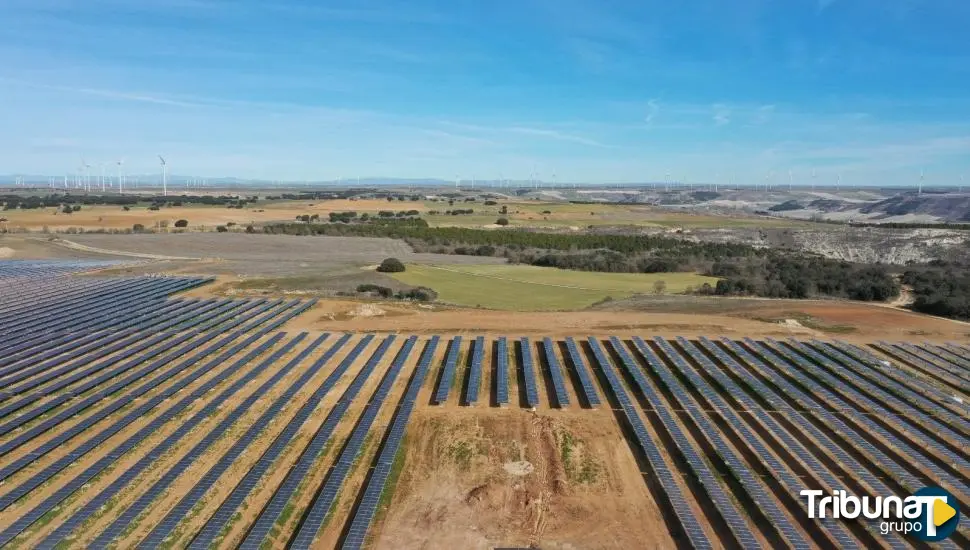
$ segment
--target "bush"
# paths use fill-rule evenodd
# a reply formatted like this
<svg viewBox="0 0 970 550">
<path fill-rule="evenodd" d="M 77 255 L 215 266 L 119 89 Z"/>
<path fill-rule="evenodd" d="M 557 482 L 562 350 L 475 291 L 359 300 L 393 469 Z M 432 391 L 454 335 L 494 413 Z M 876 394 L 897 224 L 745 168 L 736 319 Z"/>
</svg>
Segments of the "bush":
<svg viewBox="0 0 970 550">
<path fill-rule="evenodd" d="M 438 295 L 434 290 L 427 287 L 417 287 L 406 291 L 399 292 L 397 296 L 400 299 L 407 299 L 425 302 L 430 302 L 436 300 Z"/>
<path fill-rule="evenodd" d="M 143 224 L 137 223 L 132 226 L 132 231 L 136 233 L 144 232 L 145 231 L 145 227 Z"/>
<path fill-rule="evenodd" d="M 381 262 L 377 269 L 378 272 L 387 273 L 396 273 L 405 271 L 405 267 L 403 263 L 399 260 L 395 258 L 387 258 Z"/>
<path fill-rule="evenodd" d="M 227 227 L 223 225 L 220 225 L 216 227 L 217 232 L 223 233 L 228 232 L 228 228 Z"/>
<path fill-rule="evenodd" d="M 188 225 L 188 221 L 184 219 L 180 219 L 175 222 L 174 227 L 177 228 L 186 228 Z"/>
<path fill-rule="evenodd" d="M 501 217 L 496 221 L 496 225 L 503 226 L 507 226 L 509 225 L 509 221 L 506 217 Z"/>
<path fill-rule="evenodd" d="M 392 296 L 394 292 L 390 288 L 374 284 L 361 284 L 356 287 L 356 291 L 359 293 L 375 293 L 384 298 L 388 298 Z"/>
</svg>

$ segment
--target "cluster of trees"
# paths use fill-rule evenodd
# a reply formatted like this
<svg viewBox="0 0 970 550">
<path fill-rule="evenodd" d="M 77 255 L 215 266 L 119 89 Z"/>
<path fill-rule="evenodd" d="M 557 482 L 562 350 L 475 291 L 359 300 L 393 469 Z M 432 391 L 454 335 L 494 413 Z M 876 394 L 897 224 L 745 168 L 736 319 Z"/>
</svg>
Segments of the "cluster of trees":
<svg viewBox="0 0 970 550">
<path fill-rule="evenodd" d="M 817 296 L 829 296 L 864 301 L 883 301 L 899 295 L 899 286 L 888 269 L 880 265 L 860 265 L 821 257 L 773 252 L 768 256 L 728 267 L 723 262 L 711 267 L 710 274 L 723 277 L 714 288 L 714 293 L 720 295 L 741 295 L 801 299 Z"/>
<path fill-rule="evenodd" d="M 965 266 L 940 263 L 936 265 L 926 266 L 905 271 L 901 279 L 904 284 L 911 285 L 915 300 L 911 307 L 916 311 L 934 315 L 970 321 L 970 270 Z"/>
<path fill-rule="evenodd" d="M 782 203 L 774 205 L 768 208 L 768 211 L 775 212 L 781 212 L 785 211 L 798 210 L 804 207 L 796 200 L 789 200 Z"/>
<path fill-rule="evenodd" d="M 361 284 L 356 287 L 357 293 L 369 293 L 376 294 L 383 298 L 393 298 L 429 302 L 436 300 L 439 295 L 434 290 L 426 287 L 415 287 L 395 293 L 391 288 L 379 285 L 369 284 Z"/>
</svg>

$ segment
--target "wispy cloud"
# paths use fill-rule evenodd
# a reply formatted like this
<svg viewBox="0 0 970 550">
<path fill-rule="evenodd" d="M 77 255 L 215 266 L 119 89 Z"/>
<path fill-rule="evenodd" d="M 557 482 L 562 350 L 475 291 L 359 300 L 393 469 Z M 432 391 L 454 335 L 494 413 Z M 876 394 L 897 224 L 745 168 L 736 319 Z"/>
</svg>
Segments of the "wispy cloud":
<svg viewBox="0 0 970 550">
<path fill-rule="evenodd" d="M 720 104 L 715 104 L 713 107 L 714 112 L 712 117 L 713 121 L 716 126 L 723 126 L 729 124 L 731 121 L 731 110 L 726 105 Z"/>
<path fill-rule="evenodd" d="M 650 99 L 647 104 L 648 109 L 644 121 L 648 125 L 650 125 L 658 114 L 660 110 L 660 106 L 658 101 L 654 99 Z"/>
<path fill-rule="evenodd" d="M 12 85 L 16 85 L 39 89 L 53 90 L 76 94 L 89 95 L 113 100 L 156 104 L 180 107 L 202 107 L 201 103 L 192 102 L 149 93 L 130 92 L 117 90 L 61 86 L 38 83 L 3 77 L 0 77 L 0 82 Z"/>
</svg>

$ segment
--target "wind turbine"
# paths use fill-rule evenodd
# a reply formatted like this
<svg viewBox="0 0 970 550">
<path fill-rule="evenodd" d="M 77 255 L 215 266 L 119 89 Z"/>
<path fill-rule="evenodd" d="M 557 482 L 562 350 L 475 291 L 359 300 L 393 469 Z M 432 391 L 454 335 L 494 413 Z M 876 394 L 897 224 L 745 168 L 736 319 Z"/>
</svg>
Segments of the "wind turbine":
<svg viewBox="0 0 970 550">
<path fill-rule="evenodd" d="M 102 161 L 101 165 L 101 174 L 100 178 L 101 188 L 101 192 L 104 193 L 106 192 L 106 184 L 105 173 L 106 163 Z"/>
<path fill-rule="evenodd" d="M 791 169 L 790 168 L 788 172 L 789 178 L 789 192 L 791 192 L 793 187 L 793 174 Z"/>
<path fill-rule="evenodd" d="M 124 190 L 124 178 L 123 169 L 124 159 L 120 159 L 122 160 L 117 161 L 118 171 L 118 190 L 119 194 L 123 194 Z"/>
<path fill-rule="evenodd" d="M 837 177 L 837 191 L 840 191 L 841 187 L 841 182 L 842 176 L 840 172 Z"/>
<path fill-rule="evenodd" d="M 814 193 L 815 187 L 816 172 L 813 168 L 812 175 L 812 190 Z"/>
<path fill-rule="evenodd" d="M 89 170 L 92 166 L 86 163 L 84 165 L 84 170 L 85 190 L 90 193 L 90 174 Z"/>
<path fill-rule="evenodd" d="M 924 180 L 924 173 L 923 169 L 921 169 L 920 174 L 920 178 L 918 186 L 918 195 L 921 195 L 922 193 L 923 184 Z"/>
<path fill-rule="evenodd" d="M 162 173 L 163 196 L 167 196 L 167 164 L 164 158 L 160 155 L 157 155 L 160 161 Z"/>
</svg>

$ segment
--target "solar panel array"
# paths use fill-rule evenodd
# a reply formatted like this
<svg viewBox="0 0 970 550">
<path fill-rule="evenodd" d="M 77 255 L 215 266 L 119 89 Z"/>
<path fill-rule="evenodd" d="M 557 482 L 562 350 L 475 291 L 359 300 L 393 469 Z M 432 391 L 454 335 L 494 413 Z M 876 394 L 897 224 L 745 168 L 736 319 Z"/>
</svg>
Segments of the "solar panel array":
<svg viewBox="0 0 970 550">
<path fill-rule="evenodd" d="M 434 400 L 436 404 L 442 404 L 447 400 L 451 387 L 453 384 L 462 341 L 462 336 L 455 336 L 450 343 L 439 382 L 434 395 Z"/>
<path fill-rule="evenodd" d="M 466 405 L 473 405 L 477 403 L 480 390 L 481 381 L 485 348 L 485 338 L 479 335 L 473 342 L 472 347 L 472 357 L 465 394 L 463 400 Z"/>
<path fill-rule="evenodd" d="M 629 354 L 621 341 L 615 337 L 610 337 L 610 343 L 620 359 L 620 363 L 635 383 L 636 387 L 647 400 L 653 410 L 661 420 L 665 430 L 669 433 L 677 448 L 684 457 L 722 518 L 728 525 L 737 542 L 744 548 L 753 548 L 761 545 L 745 519 L 745 515 L 735 504 L 725 491 L 721 482 L 685 435 L 672 415 L 671 410 L 657 392 L 642 370 Z"/>
<path fill-rule="evenodd" d="M 324 529 L 343 529 L 342 548 L 364 547 L 441 337 L 430 337 L 419 359 L 411 357 L 419 337 L 386 337 L 366 362 L 362 356 L 376 336 L 344 334 L 315 360 L 311 359 L 330 335 L 289 337 L 273 332 L 314 302 L 255 299 L 172 299 L 172 294 L 210 281 L 195 277 L 71 277 L 70 273 L 99 268 L 95 265 L 14 265 L 0 261 L 0 430 L 0 508 L 0 544 L 24 542 L 27 530 L 49 520 L 48 532 L 35 531 L 30 545 L 50 549 L 62 544 L 205 548 L 240 544 L 243 549 L 269 544 L 308 549 Z M 632 347 L 616 337 L 609 338 L 610 357 L 596 338 L 587 339 L 592 365 L 575 339 L 542 338 L 539 351 L 546 369 L 536 369 L 530 338 L 518 338 L 519 350 L 510 363 L 508 339 L 476 336 L 467 348 L 470 356 L 462 403 L 478 403 L 487 345 L 493 345 L 495 404 L 509 404 L 509 369 L 517 369 L 526 406 L 539 407 L 538 383 L 549 383 L 551 407 L 568 407 L 567 367 L 583 407 L 601 405 L 598 382 L 633 435 L 630 445 L 642 452 L 669 525 L 693 547 L 712 548 L 711 530 L 691 514 L 697 506 L 726 528 L 723 545 L 760 547 L 759 529 L 797 549 L 824 540 L 841 547 L 880 543 L 896 549 L 909 546 L 900 536 L 881 536 L 872 524 L 850 524 L 829 520 L 801 530 L 786 509 L 799 505 L 798 489 L 811 485 L 830 491 L 850 484 L 879 495 L 918 489 L 928 480 L 967 496 L 969 424 L 954 396 L 970 387 L 968 350 L 952 345 L 884 343 L 875 348 L 902 363 L 887 367 L 873 352 L 841 342 L 715 342 L 634 338 Z M 368 457 L 365 444 L 401 375 L 412 360 L 417 363 L 343 526 L 329 523 L 356 464 Z M 458 375 L 463 337 L 452 338 L 431 401 L 445 403 Z M 757 503 L 773 527 L 756 526 L 746 515 L 749 500 Z M 360 362 L 364 363 L 336 401 L 327 397 Z M 364 385 L 387 365 L 369 400 L 361 399 Z M 352 341 L 354 346 L 329 373 L 322 373 Z M 247 507 L 258 512 L 253 520 L 233 525 Z M 315 469 L 327 467 L 312 485 L 300 488 Z M 657 439 L 640 415 L 647 414 L 663 437 Z M 330 461 L 321 458 L 329 443 L 340 449 Z M 700 483 L 685 491 L 684 474 Z M 355 402 L 362 408 L 359 416 L 346 414 Z M 104 512 L 106 529 L 91 520 Z"/>
<path fill-rule="evenodd" d="M 883 418 L 894 418 L 893 427 L 906 433 L 918 446 L 906 445 L 905 449 L 924 460 L 930 460 L 925 449 L 931 449 L 936 453 L 946 458 L 950 463 L 964 469 L 970 469 L 970 463 L 963 454 L 957 454 L 937 439 L 929 437 L 905 416 L 894 413 L 866 395 L 875 395 L 887 402 L 892 402 L 906 409 L 908 414 L 925 422 L 935 422 L 930 418 L 863 380 L 846 369 L 839 369 L 829 360 L 808 347 L 799 344 L 794 346 L 795 351 L 804 352 L 805 356 L 809 357 L 815 362 L 803 361 L 799 365 L 843 394 Z M 818 365 L 825 365 L 839 373 L 843 380 L 850 380 L 864 390 L 866 394 L 858 390 L 827 372 Z M 787 352 L 780 343 L 770 339 L 766 339 L 777 350 L 781 350 L 785 356 L 799 358 Z M 949 480 L 952 476 L 935 467 L 936 472 L 944 479 Z M 956 480 L 952 480 L 957 486 L 970 490 L 970 485 L 964 485 Z"/>
<path fill-rule="evenodd" d="M 970 423 L 956 415 L 938 415 L 939 404 L 933 402 L 901 381 L 896 373 L 877 368 L 874 370 L 836 348 L 817 341 L 812 342 L 810 346 L 793 341 L 788 345 L 797 349 L 813 350 L 839 363 L 834 372 L 839 372 L 840 367 L 845 367 L 844 373 L 856 380 L 864 381 L 861 386 L 874 389 L 871 393 L 902 411 L 910 411 L 924 426 L 965 446 L 970 446 L 970 440 L 967 436 L 970 431 Z M 962 429 L 962 434 L 949 424 Z"/>
<path fill-rule="evenodd" d="M 792 548 L 811 548 L 810 543 L 782 510 L 763 480 L 754 474 L 737 451 L 732 448 L 711 419 L 679 382 L 667 366 L 646 344 L 641 338 L 637 337 L 634 341 L 635 346 L 661 378 L 683 407 L 689 412 L 717 453 L 770 521 L 772 526 Z M 754 448 L 759 459 L 767 462 L 776 476 L 786 485 L 793 486 L 800 483 L 774 457 L 753 434 L 734 412 L 728 404 L 684 359 L 666 340 L 655 338 L 654 340 L 662 351 L 690 381 L 693 386 L 729 425 L 740 434 L 743 441 Z"/>
<path fill-rule="evenodd" d="M 537 407 L 539 403 L 538 393 L 536 383 L 536 378 L 530 340 L 524 337 L 519 339 L 520 359 L 520 363 L 525 389 L 525 400 L 528 407 Z"/>
<path fill-rule="evenodd" d="M 635 436 L 640 449 L 643 453 L 652 472 L 667 498 L 682 530 L 693 547 L 699 549 L 711 549 L 713 546 L 706 533 L 690 512 L 690 506 L 679 486 L 673 479 L 680 475 L 669 466 L 655 440 L 648 432 L 621 380 L 610 363 L 598 341 L 590 336 L 587 340 L 597 365 L 607 381 L 610 390 L 623 412 L 624 417 Z"/>
<path fill-rule="evenodd" d="M 365 407 L 348 440 L 298 529 L 291 543 L 291 547 L 309 549 L 332 507 L 347 476 L 362 450 L 366 437 L 412 349 L 416 341 L 416 336 L 410 336 L 392 363 L 384 378 Z"/>
<path fill-rule="evenodd" d="M 197 550 L 205 549 L 218 540 L 219 534 L 228 523 L 236 512 L 296 436 L 299 430 L 348 369 L 353 361 L 344 360 L 337 366 L 303 405 L 252 467 L 247 472 L 191 542 L 190 547 Z M 317 370 L 329 362 L 350 339 L 351 334 L 345 334 L 320 358 L 311 366 L 311 370 Z M 351 354 L 356 358 L 374 336 L 368 335 L 357 344 Z"/>
<path fill-rule="evenodd" d="M 350 519 L 350 524 L 341 547 L 345 549 L 361 549 L 366 541 L 367 532 L 376 513 L 379 502 L 399 451 L 405 433 L 405 429 L 415 406 L 417 395 L 427 375 L 430 365 L 439 342 L 439 336 L 433 336 L 427 344 L 412 378 L 408 385 L 399 408 L 391 422 L 387 436 L 378 454 L 372 475 L 362 490 L 362 497 L 358 506 Z"/>
<path fill-rule="evenodd" d="M 507 337 L 499 337 L 496 343 L 495 372 L 494 378 L 496 401 L 498 405 L 504 406 L 509 404 L 509 370 Z"/>
<path fill-rule="evenodd" d="M 270 530 L 282 513 L 285 506 L 290 500 L 331 437 L 335 428 L 396 337 L 392 334 L 384 340 L 340 398 L 298 459 L 288 472 L 283 482 L 276 491 L 268 504 L 263 508 L 256 521 L 247 534 L 240 547 L 245 549 L 258 550 L 270 534 Z"/>
</svg>

